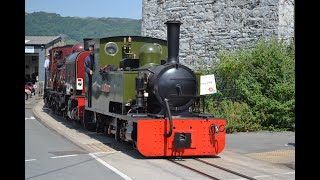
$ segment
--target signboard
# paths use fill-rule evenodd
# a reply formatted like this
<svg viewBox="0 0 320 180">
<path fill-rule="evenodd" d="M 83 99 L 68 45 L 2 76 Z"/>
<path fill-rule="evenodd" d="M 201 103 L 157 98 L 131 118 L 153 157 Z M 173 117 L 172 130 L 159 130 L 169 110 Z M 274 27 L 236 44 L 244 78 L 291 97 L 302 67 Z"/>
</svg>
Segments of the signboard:
<svg viewBox="0 0 320 180">
<path fill-rule="evenodd" d="M 210 74 L 212 75 L 208 75 L 200 76 L 200 95 L 212 94 L 217 93 L 215 78 L 214 74 Z"/>
<path fill-rule="evenodd" d="M 25 53 L 34 53 L 34 46 L 25 46 Z"/>
</svg>

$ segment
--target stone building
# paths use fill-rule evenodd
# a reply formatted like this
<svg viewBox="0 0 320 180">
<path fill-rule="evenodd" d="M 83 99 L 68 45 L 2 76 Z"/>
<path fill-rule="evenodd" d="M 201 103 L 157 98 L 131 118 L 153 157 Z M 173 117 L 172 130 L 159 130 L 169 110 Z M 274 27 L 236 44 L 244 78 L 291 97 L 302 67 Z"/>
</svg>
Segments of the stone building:
<svg viewBox="0 0 320 180">
<path fill-rule="evenodd" d="M 165 22 L 168 20 L 178 20 L 183 23 L 180 27 L 180 44 L 179 59 L 180 63 L 195 67 L 202 61 L 210 65 L 217 52 L 220 48 L 231 50 L 239 46 L 249 45 L 253 42 L 261 37 L 269 38 L 274 37 L 281 39 L 289 39 L 294 38 L 294 0 L 143 0 L 142 23 L 142 35 L 154 37 L 163 39 L 167 39 Z"/>
</svg>

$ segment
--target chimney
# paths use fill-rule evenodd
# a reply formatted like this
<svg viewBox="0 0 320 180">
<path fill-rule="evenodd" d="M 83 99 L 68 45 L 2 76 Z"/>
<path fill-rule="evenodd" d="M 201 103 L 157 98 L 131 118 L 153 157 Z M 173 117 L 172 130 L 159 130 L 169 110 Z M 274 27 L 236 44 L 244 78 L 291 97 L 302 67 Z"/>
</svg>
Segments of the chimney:
<svg viewBox="0 0 320 180">
<path fill-rule="evenodd" d="M 168 21 L 165 23 L 167 26 L 167 40 L 168 56 L 167 63 L 179 63 L 179 41 L 180 29 L 180 25 L 183 24 L 179 21 Z"/>
<path fill-rule="evenodd" d="M 89 51 L 90 41 L 91 40 L 93 39 L 91 38 L 85 38 L 83 39 L 84 43 L 84 49 L 85 51 Z"/>
</svg>

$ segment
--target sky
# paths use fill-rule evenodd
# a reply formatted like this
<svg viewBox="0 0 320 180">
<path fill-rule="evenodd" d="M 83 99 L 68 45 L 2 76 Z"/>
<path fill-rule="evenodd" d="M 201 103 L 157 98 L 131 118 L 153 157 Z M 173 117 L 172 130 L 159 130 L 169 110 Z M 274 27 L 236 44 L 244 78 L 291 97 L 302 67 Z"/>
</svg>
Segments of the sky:
<svg viewBox="0 0 320 180">
<path fill-rule="evenodd" d="M 142 0 L 25 0 L 25 12 L 29 13 L 36 12 L 44 11 L 44 12 L 60 14 L 63 17 L 69 16 L 74 17 L 95 17 L 99 18 L 106 17 L 104 18 L 110 17 L 114 17 L 136 19 L 142 19 Z"/>
</svg>

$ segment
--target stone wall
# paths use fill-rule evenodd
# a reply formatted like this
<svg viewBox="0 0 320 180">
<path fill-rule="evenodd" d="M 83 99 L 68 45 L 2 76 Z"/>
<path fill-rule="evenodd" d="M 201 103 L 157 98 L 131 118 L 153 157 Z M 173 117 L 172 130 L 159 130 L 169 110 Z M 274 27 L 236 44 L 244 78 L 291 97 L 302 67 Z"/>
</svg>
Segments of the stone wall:
<svg viewBox="0 0 320 180">
<path fill-rule="evenodd" d="M 231 50 L 239 46 L 249 45 L 253 42 L 261 37 L 269 38 L 273 36 L 284 39 L 289 39 L 294 37 L 294 0 L 143 0 L 142 25 L 142 35 L 163 39 L 167 39 L 165 22 L 168 20 L 178 20 L 183 23 L 180 27 L 180 43 L 179 60 L 181 64 L 186 64 L 192 68 L 197 67 L 201 60 L 210 65 L 218 50 L 222 48 Z"/>
</svg>

